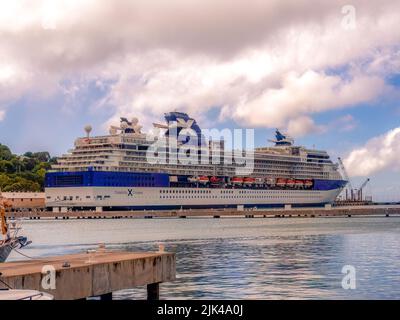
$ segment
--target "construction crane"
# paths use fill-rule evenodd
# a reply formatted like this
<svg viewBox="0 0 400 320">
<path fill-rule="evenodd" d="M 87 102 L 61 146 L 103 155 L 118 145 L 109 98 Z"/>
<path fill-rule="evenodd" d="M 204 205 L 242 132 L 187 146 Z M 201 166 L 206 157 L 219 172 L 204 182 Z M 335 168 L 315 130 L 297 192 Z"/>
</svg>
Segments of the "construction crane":
<svg viewBox="0 0 400 320">
<path fill-rule="evenodd" d="M 346 200 L 348 200 L 348 196 L 347 191 L 349 188 L 350 192 L 350 198 L 352 201 L 354 197 L 353 194 L 353 188 L 351 184 L 351 182 L 348 175 L 343 163 L 340 157 L 338 157 L 338 159 L 339 165 L 345 179 L 346 179 L 347 183 L 346 188 L 347 186 L 346 193 Z"/>
<path fill-rule="evenodd" d="M 362 184 L 359 188 L 358 191 L 358 200 L 361 201 L 363 200 L 363 190 L 370 180 L 370 178 L 367 178 Z"/>
</svg>

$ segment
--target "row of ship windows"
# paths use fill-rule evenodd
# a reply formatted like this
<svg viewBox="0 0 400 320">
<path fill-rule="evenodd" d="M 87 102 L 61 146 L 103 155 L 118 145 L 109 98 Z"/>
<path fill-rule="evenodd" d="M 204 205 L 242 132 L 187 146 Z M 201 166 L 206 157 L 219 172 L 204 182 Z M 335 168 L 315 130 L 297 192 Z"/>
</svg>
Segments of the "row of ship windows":
<svg viewBox="0 0 400 320">
<path fill-rule="evenodd" d="M 287 166 L 300 165 L 305 166 L 309 166 L 314 164 L 320 166 L 321 164 L 320 160 L 315 160 L 313 161 L 307 158 L 307 162 L 299 162 L 299 160 L 292 160 L 294 159 L 288 161 L 284 159 L 274 160 L 270 159 L 265 159 L 255 158 L 253 162 L 257 165 L 265 165 L 266 163 L 270 164 Z M 71 156 L 67 156 L 59 160 L 67 161 L 72 158 L 76 160 L 83 159 L 88 160 L 86 159 L 91 159 L 95 160 L 100 158 L 105 159 L 109 158 L 109 154 L 89 154 L 79 154 L 75 153 Z M 139 153 L 135 155 L 130 155 L 128 154 L 121 157 L 127 161 L 137 161 L 142 162 L 148 159 L 152 159 L 154 157 L 149 157 L 144 153 Z M 229 162 L 227 161 L 234 163 L 233 159 L 227 157 L 225 161 L 223 158 L 218 158 L 218 162 L 223 163 L 224 161 Z M 327 164 L 333 164 L 331 161 L 323 160 Z M 214 158 L 210 157 L 209 160 L 213 160 Z M 201 162 L 201 158 L 197 161 Z M 176 158 L 175 156 L 171 158 Z"/>
<path fill-rule="evenodd" d="M 317 172 L 321 172 L 322 166 L 289 166 L 276 164 L 258 165 L 253 166 L 255 171 L 260 170 L 265 171 L 266 169 L 271 170 L 277 170 L 281 171 L 286 168 L 289 171 Z M 84 161 L 59 161 L 58 165 L 62 165 L 66 166 L 71 165 L 84 165 L 89 163 L 98 164 L 104 164 L 104 161 L 91 161 L 88 160 Z M 214 170 L 214 168 L 209 165 L 204 165 L 200 166 L 195 164 L 188 166 L 180 170 L 187 170 L 189 166 L 189 170 Z M 135 166 L 139 166 L 154 167 L 154 164 L 150 164 L 146 162 L 127 162 L 125 159 L 125 162 L 121 162 L 120 165 L 125 165 L 129 167 Z M 237 166 L 226 166 L 220 165 L 218 169 L 229 170 L 235 170 Z M 168 163 L 166 165 L 167 168 L 180 168 L 182 165 L 176 165 Z M 334 172 L 336 170 L 330 170 Z"/>
<path fill-rule="evenodd" d="M 149 145 L 131 146 L 128 148 L 114 148 L 110 145 L 95 145 L 91 144 L 93 145 L 82 147 L 77 147 L 73 150 L 75 154 L 76 153 L 86 153 L 101 152 L 110 154 L 115 152 L 119 153 L 123 152 L 129 155 L 138 155 L 147 154 L 142 151 L 147 151 Z M 298 159 L 303 159 L 298 156 L 294 156 L 276 155 L 273 157 L 264 153 L 255 152 L 255 159 L 274 159 L 278 158 L 285 161 L 298 161 Z M 204 155 L 211 154 L 218 155 L 221 157 L 231 157 L 232 152 L 226 152 L 213 151 L 208 149 L 206 150 L 198 150 L 198 154 L 202 154 Z M 308 154 L 306 159 L 321 160 L 330 160 L 329 155 L 316 155 Z M 157 151 L 161 154 L 176 154 L 169 151 L 159 148 Z"/>
<path fill-rule="evenodd" d="M 270 156 L 255 153 L 254 156 L 255 161 L 279 161 L 290 162 L 307 161 L 311 160 L 317 162 L 320 160 L 320 159 L 293 157 L 277 156 L 273 158 Z M 230 160 L 234 158 L 231 154 L 226 153 L 224 158 L 224 153 L 214 152 L 209 152 L 203 151 L 205 152 L 198 152 L 199 156 L 202 154 L 206 157 L 208 153 L 212 159 L 212 155 L 220 159 L 224 159 Z M 127 156 L 136 157 L 142 157 L 147 156 L 147 153 L 134 150 L 132 151 L 127 151 L 126 154 Z M 163 152 L 161 150 L 157 150 L 158 154 L 167 157 L 168 155 L 172 155 L 172 157 L 176 157 L 178 155 L 177 153 Z M 112 153 L 113 149 L 104 149 L 104 152 Z M 322 158 L 321 159 L 325 161 L 330 160 L 329 156 Z"/>
<path fill-rule="evenodd" d="M 281 175 L 286 173 L 287 174 L 293 174 L 293 172 L 306 173 L 312 175 L 321 175 L 326 176 L 330 173 L 335 173 L 335 171 L 326 172 L 322 172 L 316 169 L 314 170 L 309 169 L 305 170 L 292 170 L 294 169 L 286 170 L 276 170 L 270 169 L 266 170 L 262 170 L 255 168 L 253 173 L 259 173 L 264 174 L 266 171 L 271 174 L 276 173 Z M 193 166 L 189 168 L 184 166 L 176 165 L 166 165 L 162 168 L 165 170 L 175 171 L 192 172 L 198 170 L 203 170 L 205 174 L 207 172 L 211 173 L 214 172 L 214 168 L 205 169 L 205 168 Z M 135 167 L 131 167 L 129 163 L 120 162 L 120 171 L 124 171 L 129 170 L 133 168 L 139 168 L 146 171 L 146 167 L 156 169 L 153 164 L 141 164 Z M 232 173 L 235 168 L 232 168 Z M 148 170 L 151 171 L 153 170 Z M 195 173 L 190 173 L 193 174 Z"/>
<path fill-rule="evenodd" d="M 223 196 L 219 197 L 214 195 L 189 195 L 191 196 L 185 195 L 169 195 L 167 196 L 160 196 L 160 199 L 278 199 L 289 199 L 298 198 L 296 199 L 305 198 L 310 198 L 310 199 L 314 198 L 314 196 L 308 195 L 286 195 L 274 196 L 256 195 L 258 196 L 252 195 L 230 196 Z"/>
<path fill-rule="evenodd" d="M 113 148 L 112 146 L 104 145 L 92 145 L 89 147 L 77 147 L 73 150 L 75 154 L 79 153 L 83 154 L 84 153 L 103 152 L 108 154 L 111 153 L 125 153 L 129 155 L 138 155 L 145 154 L 147 153 L 142 151 L 148 151 L 148 145 L 144 146 L 138 146 L 138 148 L 135 146 L 128 148 Z M 283 160 L 290 161 L 301 159 L 299 156 L 286 156 L 282 154 L 273 156 L 265 154 L 266 153 L 255 152 L 255 157 L 258 159 L 273 159 L 278 158 Z M 217 150 L 202 149 L 198 149 L 196 154 L 204 154 L 202 155 L 212 154 L 215 156 L 225 157 L 230 158 L 232 153 L 231 151 Z M 178 153 L 161 148 L 159 148 L 156 150 L 159 154 L 166 155 L 172 155 L 176 156 Z M 329 156 L 322 158 L 325 159 L 329 159 Z"/>
<path fill-rule="evenodd" d="M 256 170 L 259 169 L 270 169 L 270 170 L 278 168 L 282 169 L 286 168 L 292 170 L 309 170 L 313 169 L 316 170 L 320 170 L 323 166 L 320 164 L 313 163 L 309 163 L 309 165 L 305 164 L 284 164 L 277 162 L 272 161 L 267 163 L 269 164 L 255 162 L 254 166 Z M 74 160 L 68 159 L 59 159 L 59 164 L 65 164 L 63 165 L 74 164 L 85 164 L 89 162 L 94 163 L 99 163 L 104 164 L 104 161 L 98 161 L 98 157 L 94 157 L 94 159 L 90 161 L 90 157 L 74 157 Z M 148 162 L 144 159 L 141 161 L 127 159 L 127 157 L 124 157 L 124 161 L 130 161 L 124 163 L 128 165 L 137 164 L 143 164 Z M 198 164 L 192 164 L 189 166 L 203 169 L 207 168 L 214 169 L 209 164 L 205 164 L 199 167 Z M 233 169 L 237 166 L 231 164 L 230 166 L 221 164 L 219 166 L 226 169 Z M 171 164 L 167 164 L 171 167 Z M 153 166 L 153 164 L 150 165 Z"/>
<path fill-rule="evenodd" d="M 269 165 L 259 166 L 255 165 L 254 168 L 255 171 L 260 171 L 264 172 L 267 168 L 267 171 L 280 171 L 278 172 L 284 171 L 291 172 L 295 171 L 312 172 L 321 173 L 321 167 L 312 166 L 308 167 L 299 167 L 295 168 L 291 166 L 273 165 L 274 166 Z M 209 165 L 205 165 L 201 166 L 197 165 L 182 166 L 181 164 L 173 164 L 167 163 L 163 168 L 169 169 L 192 170 L 213 170 L 216 168 Z M 156 165 L 145 162 L 134 163 L 121 161 L 119 165 L 124 166 L 131 167 L 135 165 L 139 167 L 154 167 Z M 229 167 L 223 166 L 219 166 L 218 169 L 231 171 L 236 169 L 238 167 L 245 167 L 243 166 L 235 166 Z M 83 164 L 88 162 L 81 162 L 77 164 Z M 334 169 L 330 171 L 335 172 Z"/>
<path fill-rule="evenodd" d="M 224 195 L 220 196 L 212 195 L 204 195 L 205 193 L 209 194 L 211 192 L 208 190 L 185 190 L 189 192 L 181 192 L 187 194 L 189 193 L 192 194 L 194 193 L 198 195 L 190 195 L 192 196 L 184 195 L 176 195 L 173 191 L 174 195 L 165 195 L 160 196 L 160 199 L 188 199 L 192 198 L 215 199 L 219 198 L 226 199 L 251 198 L 255 199 L 256 198 L 263 199 L 282 198 L 288 199 L 291 198 L 305 198 L 303 197 L 313 198 L 316 194 L 320 194 L 320 192 L 316 193 L 307 193 L 296 195 L 297 194 L 284 195 L 256 195 L 252 194 L 240 195 Z M 109 199 L 112 197 L 108 195 L 101 196 L 103 195 L 97 195 L 95 200 L 102 200 Z M 61 200 L 68 201 L 72 201 L 74 196 L 63 196 Z M 81 200 L 81 196 L 76 196 L 74 200 Z M 92 196 L 86 196 L 86 199 L 90 199 Z M 46 199 L 51 199 L 51 197 L 47 195 Z M 61 199 L 60 197 L 56 197 L 56 201 Z M 286 194 L 289 192 L 284 192 Z M 203 192 L 208 191 L 210 192 Z"/>
<path fill-rule="evenodd" d="M 284 164 L 278 162 L 258 163 L 256 161 L 254 165 L 255 169 L 274 169 L 274 168 L 294 170 L 313 170 L 320 170 L 324 167 L 331 169 L 335 166 L 324 166 L 320 164 Z M 81 159 L 75 156 L 73 160 L 69 159 L 59 159 L 58 163 L 66 165 L 70 164 L 87 164 L 88 162 L 95 163 L 104 163 L 104 161 L 98 161 L 98 156 L 91 160 L 86 157 Z M 121 160 L 121 164 L 125 164 L 130 166 L 135 165 L 147 165 L 154 166 L 154 164 L 150 164 L 144 159 L 141 161 L 137 161 L 131 160 L 124 158 L 125 162 Z M 203 169 L 208 168 L 212 169 L 215 167 L 208 164 L 199 164 L 195 163 L 188 166 L 198 169 Z M 217 165 L 222 168 L 235 170 L 237 164 L 227 165 L 222 163 Z M 167 163 L 167 167 L 179 167 L 179 164 Z"/>
<path fill-rule="evenodd" d="M 160 196 L 160 199 L 218 199 L 216 198 L 223 199 L 272 199 L 277 198 L 281 199 L 302 198 L 306 197 L 309 198 L 314 198 L 310 195 L 302 195 L 278 196 L 252 195 L 230 196 L 223 196 L 219 197 L 214 195 L 190 195 L 192 196 L 184 195 L 169 195 L 167 196 Z M 103 196 L 97 195 L 95 200 L 106 200 L 112 198 L 108 195 Z M 64 196 L 62 200 L 67 201 L 72 201 L 74 197 L 70 196 Z M 75 200 L 82 200 L 82 198 L 76 195 Z M 54 200 L 59 201 L 62 199 L 58 197 Z M 90 199 L 90 196 L 86 196 L 86 199 Z M 51 197 L 47 197 L 47 199 L 51 199 Z"/>
<path fill-rule="evenodd" d="M 321 168 L 324 166 L 323 163 L 319 162 L 292 163 L 285 163 L 282 161 L 258 161 L 254 161 L 254 166 L 257 168 L 267 168 L 271 167 L 290 168 Z M 148 158 L 140 157 L 142 158 L 128 157 L 123 157 L 123 160 L 130 163 L 145 163 L 152 158 Z M 231 168 L 236 166 L 236 162 L 232 161 L 231 165 L 230 163 L 225 163 L 221 160 L 213 164 L 227 168 Z M 192 166 L 200 165 L 203 167 L 210 167 L 212 159 L 210 159 L 210 163 L 206 163 L 202 164 L 200 159 L 198 162 L 190 163 L 188 164 Z M 326 165 L 331 165 L 332 168 L 333 164 L 330 162 L 325 162 Z M 86 160 L 87 162 L 88 157 L 85 157 L 81 160 Z M 93 157 L 93 160 L 98 159 L 98 157 Z M 76 161 L 80 159 L 76 157 Z M 166 162 L 169 164 L 169 161 Z"/>
<path fill-rule="evenodd" d="M 202 194 L 209 193 L 210 195 L 211 191 L 212 190 L 197 190 L 193 189 L 195 190 L 160 190 L 160 193 L 200 193 Z"/>
<path fill-rule="evenodd" d="M 208 189 L 202 190 L 194 189 L 192 190 L 160 190 L 159 193 L 162 194 L 211 194 L 211 190 L 206 190 Z M 250 196 L 253 194 L 263 194 L 268 193 L 271 191 L 263 190 L 239 190 L 238 194 L 246 194 L 246 196 Z M 299 196 L 320 194 L 320 192 L 317 192 L 313 191 L 307 192 L 301 191 L 301 195 Z M 220 194 L 234 194 L 234 190 L 220 190 Z M 285 191 L 283 190 L 279 192 L 282 194 L 287 194 L 293 196 L 293 191 Z M 275 194 L 274 197 L 276 196 Z"/>
</svg>

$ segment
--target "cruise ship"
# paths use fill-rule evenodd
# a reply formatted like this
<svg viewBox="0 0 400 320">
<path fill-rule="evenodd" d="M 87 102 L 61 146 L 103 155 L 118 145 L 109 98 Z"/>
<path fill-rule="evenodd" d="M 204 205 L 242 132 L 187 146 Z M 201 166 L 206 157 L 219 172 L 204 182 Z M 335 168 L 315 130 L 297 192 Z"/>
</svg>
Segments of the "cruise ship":
<svg viewBox="0 0 400 320">
<path fill-rule="evenodd" d="M 254 208 L 306 207 L 323 206 L 333 203 L 347 183 L 339 173 L 337 164 L 333 163 L 326 151 L 311 149 L 295 145 L 293 139 L 278 130 L 271 146 L 256 148 L 251 150 L 228 148 L 225 139 L 215 140 L 207 139 L 195 120 L 186 113 L 180 112 L 170 112 L 165 114 L 166 124 L 154 123 L 153 135 L 143 133 L 138 119 L 121 118 L 119 126 L 110 126 L 109 135 L 99 136 L 91 136 L 91 126 L 85 126 L 86 135 L 77 139 L 72 150 L 57 159 L 57 163 L 46 173 L 45 182 L 46 206 L 56 212 L 64 212 L 72 210 L 92 210 L 101 211 L 124 210 L 151 210 L 225 208 Z"/>
</svg>

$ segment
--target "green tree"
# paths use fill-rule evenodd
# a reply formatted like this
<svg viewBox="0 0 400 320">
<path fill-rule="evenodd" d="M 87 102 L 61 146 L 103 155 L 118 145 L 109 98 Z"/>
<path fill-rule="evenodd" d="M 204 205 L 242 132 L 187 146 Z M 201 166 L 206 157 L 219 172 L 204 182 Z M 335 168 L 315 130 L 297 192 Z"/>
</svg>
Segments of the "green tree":
<svg viewBox="0 0 400 320">
<path fill-rule="evenodd" d="M 3 191 L 8 192 L 14 191 L 23 192 L 36 192 L 40 191 L 40 186 L 38 183 L 34 182 L 24 179 L 18 179 L 13 183 L 4 187 Z"/>
<path fill-rule="evenodd" d="M 12 183 L 12 179 L 7 175 L 3 173 L 0 173 L 0 187 L 3 191 L 4 189 L 4 188 Z"/>
<path fill-rule="evenodd" d="M 56 162 L 56 159 L 51 157 L 49 153 L 44 151 L 42 152 L 27 152 L 22 156 L 14 155 L 7 146 L 0 144 L 0 188 L 4 191 L 40 191 L 44 189 L 45 172 L 50 169 L 52 164 Z"/>
<path fill-rule="evenodd" d="M 37 153 L 33 153 L 33 158 L 34 158 L 43 163 L 49 162 L 49 161 L 51 158 L 49 152 L 35 152 Z"/>
<path fill-rule="evenodd" d="M 11 160 L 12 156 L 12 154 L 10 150 L 7 146 L 0 144 L 0 160 Z"/>
<path fill-rule="evenodd" d="M 35 166 L 38 162 L 36 159 L 32 158 L 24 158 L 22 161 L 22 162 L 24 166 L 25 170 L 30 171 L 32 171 L 33 170 Z"/>
</svg>

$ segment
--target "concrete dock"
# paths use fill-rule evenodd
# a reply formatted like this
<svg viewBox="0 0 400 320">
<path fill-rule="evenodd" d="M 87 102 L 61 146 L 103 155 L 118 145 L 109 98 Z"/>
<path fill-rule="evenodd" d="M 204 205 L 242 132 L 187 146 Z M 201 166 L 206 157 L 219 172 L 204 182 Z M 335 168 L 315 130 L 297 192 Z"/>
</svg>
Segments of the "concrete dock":
<svg viewBox="0 0 400 320">
<path fill-rule="evenodd" d="M 7 217 L 13 219 L 25 218 L 30 219 L 111 219 L 138 218 L 179 218 L 202 217 L 218 218 L 227 217 L 241 217 L 250 218 L 261 217 L 265 218 L 274 217 L 282 218 L 293 217 L 331 217 L 372 216 L 400 216 L 400 205 L 365 205 L 353 206 L 336 206 L 302 208 L 292 208 L 260 209 L 254 208 L 242 210 L 232 209 L 194 209 L 155 211 L 150 210 L 142 211 L 78 211 L 56 212 L 41 210 L 7 212 Z"/>
<path fill-rule="evenodd" d="M 103 251 L 49 257 L 42 259 L 12 262 L 0 263 L 0 289 L 10 288 L 35 290 L 52 294 L 55 299 L 62 300 L 84 299 L 90 297 L 99 297 L 104 300 L 112 299 L 112 293 L 116 291 L 140 286 L 147 285 L 148 299 L 155 300 L 159 298 L 159 284 L 163 282 L 174 281 L 176 272 L 175 254 L 162 252 L 140 253 Z"/>
</svg>

